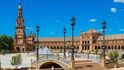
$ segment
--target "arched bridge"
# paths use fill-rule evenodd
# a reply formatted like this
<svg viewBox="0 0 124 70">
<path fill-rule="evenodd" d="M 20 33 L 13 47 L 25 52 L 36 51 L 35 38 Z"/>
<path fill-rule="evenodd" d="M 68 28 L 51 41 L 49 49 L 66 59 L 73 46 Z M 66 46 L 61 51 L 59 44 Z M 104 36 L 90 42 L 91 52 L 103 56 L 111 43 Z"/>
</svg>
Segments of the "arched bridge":
<svg viewBox="0 0 124 70">
<path fill-rule="evenodd" d="M 38 67 L 39 70 L 47 70 L 45 69 L 49 70 L 53 69 L 54 70 L 70 70 L 69 61 L 62 57 L 55 55 L 45 55 L 39 58 Z M 37 64 L 36 60 L 32 63 L 32 67 L 35 68 L 31 70 L 36 70 L 37 66 Z"/>
</svg>

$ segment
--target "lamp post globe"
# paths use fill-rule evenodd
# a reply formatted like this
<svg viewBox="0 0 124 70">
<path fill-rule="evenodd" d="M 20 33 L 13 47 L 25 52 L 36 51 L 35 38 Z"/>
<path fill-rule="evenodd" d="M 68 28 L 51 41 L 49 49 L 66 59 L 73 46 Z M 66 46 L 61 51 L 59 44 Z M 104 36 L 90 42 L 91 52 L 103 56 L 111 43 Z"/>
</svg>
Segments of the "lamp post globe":
<svg viewBox="0 0 124 70">
<path fill-rule="evenodd" d="M 106 27 L 106 22 L 104 20 L 102 23 L 102 28 L 105 29 Z"/>
<path fill-rule="evenodd" d="M 38 24 L 36 27 L 36 31 L 39 32 L 40 30 L 39 31 L 40 28 Z"/>
<path fill-rule="evenodd" d="M 71 22 L 72 28 L 75 24 L 75 17 L 73 16 L 71 20 Z"/>
</svg>

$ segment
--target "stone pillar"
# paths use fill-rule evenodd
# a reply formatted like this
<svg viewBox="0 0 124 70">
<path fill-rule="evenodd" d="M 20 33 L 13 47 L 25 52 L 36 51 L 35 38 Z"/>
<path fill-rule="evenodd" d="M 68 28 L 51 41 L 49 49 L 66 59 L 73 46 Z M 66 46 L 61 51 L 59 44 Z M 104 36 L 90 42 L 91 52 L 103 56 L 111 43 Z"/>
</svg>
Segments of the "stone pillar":
<svg viewBox="0 0 124 70">
<path fill-rule="evenodd" d="M 83 48 L 81 47 L 84 47 L 80 45 L 79 48 L 80 53 L 81 52 Z"/>
<path fill-rule="evenodd" d="M 51 69 L 54 70 L 54 66 L 53 65 Z"/>
<path fill-rule="evenodd" d="M 90 41 L 89 51 L 92 52 L 93 52 L 94 49 L 92 41 Z"/>
<path fill-rule="evenodd" d="M 103 58 L 101 63 L 102 67 L 106 67 L 106 60 L 107 59 Z"/>
<path fill-rule="evenodd" d="M 75 62 L 76 61 L 72 60 L 70 62 L 70 70 L 75 70 Z"/>
</svg>

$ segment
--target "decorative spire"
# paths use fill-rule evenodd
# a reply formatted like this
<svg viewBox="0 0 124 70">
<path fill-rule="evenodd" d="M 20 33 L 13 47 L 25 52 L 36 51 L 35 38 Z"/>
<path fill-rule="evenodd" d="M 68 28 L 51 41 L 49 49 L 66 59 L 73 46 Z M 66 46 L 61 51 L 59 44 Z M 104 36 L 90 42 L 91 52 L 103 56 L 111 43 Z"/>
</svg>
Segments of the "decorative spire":
<svg viewBox="0 0 124 70">
<path fill-rule="evenodd" d="M 18 9 L 22 9 L 22 0 L 19 0 L 19 4 Z"/>
<path fill-rule="evenodd" d="M 18 16 L 22 16 L 22 0 L 19 0 L 18 9 Z"/>
</svg>

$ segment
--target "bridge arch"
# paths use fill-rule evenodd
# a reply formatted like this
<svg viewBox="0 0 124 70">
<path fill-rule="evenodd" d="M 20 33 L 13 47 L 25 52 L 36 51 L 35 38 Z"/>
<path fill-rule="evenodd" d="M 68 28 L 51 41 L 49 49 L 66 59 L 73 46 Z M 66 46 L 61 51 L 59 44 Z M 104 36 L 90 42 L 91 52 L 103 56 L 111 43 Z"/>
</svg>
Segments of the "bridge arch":
<svg viewBox="0 0 124 70">
<path fill-rule="evenodd" d="M 59 61 L 60 60 L 47 59 L 48 60 L 43 60 L 38 63 L 38 68 L 39 66 L 38 70 L 39 69 L 51 68 L 53 66 L 56 66 L 53 68 L 62 68 L 64 70 L 70 70 L 69 64 Z M 37 67 L 36 61 L 34 65 L 33 66 L 33 67 Z M 54 64 L 55 65 L 53 65 L 53 64 Z M 48 67 L 48 65 L 49 65 L 49 66 Z M 52 66 L 50 66 L 50 65 L 51 65 Z"/>
</svg>

